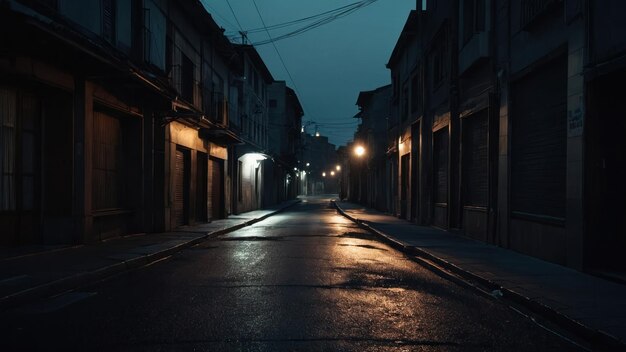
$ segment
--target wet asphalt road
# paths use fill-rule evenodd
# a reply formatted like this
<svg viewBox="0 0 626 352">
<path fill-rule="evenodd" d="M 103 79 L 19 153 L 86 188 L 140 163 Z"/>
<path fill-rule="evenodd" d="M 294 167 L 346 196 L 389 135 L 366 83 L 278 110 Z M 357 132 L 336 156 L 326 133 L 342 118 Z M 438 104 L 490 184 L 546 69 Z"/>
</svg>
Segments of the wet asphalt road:
<svg viewBox="0 0 626 352">
<path fill-rule="evenodd" d="M 439 277 L 360 229 L 328 207 L 328 199 L 309 200 L 269 219 L 225 236 L 207 241 L 147 267 L 123 274 L 70 293 L 14 309 L 0 318 L 0 350 L 124 350 L 157 351 L 161 350 L 322 351 L 454 351 L 479 350 L 526 351 L 542 350 L 564 351 L 575 350 L 574 346 L 538 326 L 512 310 L 503 302 L 481 296 L 475 292 Z"/>
</svg>

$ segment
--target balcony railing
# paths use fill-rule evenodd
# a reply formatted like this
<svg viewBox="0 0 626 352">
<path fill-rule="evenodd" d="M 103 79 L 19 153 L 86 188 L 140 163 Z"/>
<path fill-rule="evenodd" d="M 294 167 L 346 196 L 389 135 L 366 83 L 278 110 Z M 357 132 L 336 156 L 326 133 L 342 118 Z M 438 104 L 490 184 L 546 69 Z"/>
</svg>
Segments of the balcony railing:
<svg viewBox="0 0 626 352">
<path fill-rule="evenodd" d="M 532 23 L 539 17 L 550 9 L 554 6 L 563 0 L 521 0 L 521 27 L 524 28 Z"/>
<path fill-rule="evenodd" d="M 207 92 L 204 97 L 204 111 L 208 119 L 212 122 L 223 125 L 228 125 L 229 109 L 229 105 L 227 100 L 223 93 L 215 92 Z"/>
</svg>

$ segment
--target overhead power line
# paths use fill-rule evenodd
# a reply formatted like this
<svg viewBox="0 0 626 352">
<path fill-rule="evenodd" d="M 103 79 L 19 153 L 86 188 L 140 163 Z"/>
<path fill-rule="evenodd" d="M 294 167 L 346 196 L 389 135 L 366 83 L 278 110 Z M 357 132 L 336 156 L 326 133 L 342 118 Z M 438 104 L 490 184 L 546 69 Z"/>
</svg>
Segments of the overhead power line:
<svg viewBox="0 0 626 352">
<path fill-rule="evenodd" d="M 246 36 L 246 32 L 242 30 L 244 29 L 243 28 L 236 15 L 229 1 L 230 0 L 226 0 L 228 6 L 240 30 L 239 34 L 240 33 L 242 37 L 242 42 L 245 41 Z"/>
<path fill-rule="evenodd" d="M 298 96 L 302 97 L 299 90 L 297 85 L 285 63 L 283 58 L 266 26 L 265 22 L 262 16 L 255 0 L 252 0 L 257 13 L 266 32 L 268 36 L 269 40 L 272 44 L 276 53 L 278 56 L 281 63 L 292 83 L 294 90 Z M 301 104 L 304 110 L 304 104 L 302 101 Z"/>
<path fill-rule="evenodd" d="M 236 26 L 229 20 L 224 16 L 217 12 L 213 7 L 208 4 L 206 0 L 201 0 L 201 3 L 208 9 L 209 9 L 211 14 L 214 14 L 222 20 L 229 26 L 233 28 L 234 28 L 238 27 Z"/>
<path fill-rule="evenodd" d="M 231 40 L 235 40 L 241 34 L 267 32 L 290 27 L 303 23 L 312 22 L 295 29 L 287 33 L 276 36 L 271 39 L 255 42 L 251 44 L 257 46 L 269 44 L 280 40 L 289 38 L 306 32 L 346 16 L 358 10 L 374 3 L 379 0 L 362 0 L 314 15 L 286 22 L 273 25 L 250 29 L 244 31 L 240 24 L 239 29 L 239 34 L 232 32 L 226 36 Z M 231 6 L 231 11 L 234 13 Z"/>
<path fill-rule="evenodd" d="M 353 7 L 359 5 L 365 1 L 361 0 L 341 7 L 330 10 L 314 15 L 286 22 L 268 26 L 267 27 L 268 30 L 271 30 L 283 28 L 298 24 L 304 22 L 313 20 L 321 17 L 325 15 L 334 14 L 340 12 L 345 9 Z M 246 30 L 246 33 L 256 33 L 265 31 L 265 27 L 260 27 L 258 28 L 250 29 Z"/>
</svg>

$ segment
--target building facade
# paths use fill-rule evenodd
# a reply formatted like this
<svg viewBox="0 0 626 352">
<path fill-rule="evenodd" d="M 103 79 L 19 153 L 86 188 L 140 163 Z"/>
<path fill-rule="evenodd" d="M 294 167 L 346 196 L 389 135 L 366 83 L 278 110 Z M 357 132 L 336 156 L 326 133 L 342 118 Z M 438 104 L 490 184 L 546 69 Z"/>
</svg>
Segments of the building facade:
<svg viewBox="0 0 626 352">
<path fill-rule="evenodd" d="M 353 165 L 361 169 L 353 171 L 363 180 L 358 180 L 360 189 L 356 200 L 380 211 L 387 211 L 387 196 L 389 192 L 387 178 L 388 160 L 386 156 L 387 148 L 387 125 L 390 114 L 392 88 L 390 84 L 373 90 L 360 92 L 356 103 L 360 111 L 355 117 L 361 120 L 354 137 L 355 143 L 364 147 L 366 153 Z"/>
<path fill-rule="evenodd" d="M 411 13 L 388 63 L 393 85 L 392 108 L 388 139 L 396 142 L 388 148 L 388 156 L 398 164 L 389 174 L 397 173 L 396 208 L 391 210 L 394 214 L 421 224 L 432 225 L 580 270 L 624 273 L 626 264 L 618 253 L 626 246 L 623 202 L 616 200 L 624 198 L 623 171 L 617 167 L 624 158 L 624 148 L 618 135 L 624 131 L 624 112 L 620 102 L 621 89 L 613 89 L 624 71 L 625 42 L 623 26 L 616 25 L 615 15 L 625 8 L 620 2 L 530 0 L 520 1 L 493 0 L 417 1 L 417 10 Z"/>
<path fill-rule="evenodd" d="M 267 151 L 267 86 L 273 80 L 256 51 L 244 50 L 230 43 L 200 1 L 137 0 L 129 1 L 45 1 L 0 1 L 0 96 L 0 225 L 3 229 L 0 239 L 0 245 L 85 243 L 133 233 L 167 231 L 183 226 L 210 221 L 260 206 L 260 197 L 252 197 L 256 191 L 239 182 L 236 166 L 245 145 L 253 144 Z M 248 196 L 243 202 L 238 202 L 239 189 L 246 189 Z"/>
<path fill-rule="evenodd" d="M 328 137 L 317 134 L 311 135 L 305 132 L 301 132 L 300 166 L 298 169 L 300 176 L 301 189 L 300 194 L 307 195 L 314 195 L 339 193 L 339 184 L 340 180 L 339 173 L 342 170 L 337 170 L 338 158 L 337 160 L 336 146 L 328 141 Z"/>
<path fill-rule="evenodd" d="M 295 198 L 298 194 L 298 180 L 301 175 L 299 171 L 298 155 L 300 148 L 300 129 L 302 125 L 303 110 L 295 91 L 287 86 L 284 81 L 274 81 L 269 88 L 269 93 L 268 152 L 276 166 L 273 175 L 267 178 L 268 184 L 268 201 L 272 204 L 289 199 Z"/>
</svg>

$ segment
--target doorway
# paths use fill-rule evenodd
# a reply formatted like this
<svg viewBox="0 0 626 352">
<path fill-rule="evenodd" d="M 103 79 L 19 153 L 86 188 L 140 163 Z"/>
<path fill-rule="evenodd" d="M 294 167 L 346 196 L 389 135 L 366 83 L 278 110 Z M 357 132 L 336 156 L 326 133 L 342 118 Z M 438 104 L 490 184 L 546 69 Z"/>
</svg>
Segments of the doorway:
<svg viewBox="0 0 626 352">
<path fill-rule="evenodd" d="M 585 256 L 587 269 L 610 275 L 617 275 L 624 279 L 626 278 L 626 258 L 623 252 L 626 247 L 626 141 L 626 108 L 622 103 L 626 97 L 623 90 L 613 88 L 620 86 L 626 78 L 626 70 L 595 79 L 588 87 L 588 117 L 585 122 L 585 146 L 586 150 L 585 175 L 586 220 L 585 237 Z"/>
</svg>

